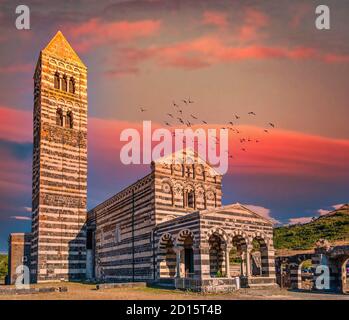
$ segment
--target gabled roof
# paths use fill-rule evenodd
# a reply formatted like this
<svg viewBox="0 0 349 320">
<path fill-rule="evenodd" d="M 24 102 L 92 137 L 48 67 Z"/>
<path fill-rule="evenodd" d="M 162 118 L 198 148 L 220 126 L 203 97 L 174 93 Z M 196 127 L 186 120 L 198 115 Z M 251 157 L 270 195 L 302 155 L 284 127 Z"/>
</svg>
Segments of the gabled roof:
<svg viewBox="0 0 349 320">
<path fill-rule="evenodd" d="M 65 60 L 65 59 L 70 60 L 83 67 L 86 68 L 85 64 L 82 61 L 64 36 L 61 31 L 58 31 L 48 44 L 42 51 L 42 53 L 46 53 L 50 55 L 55 56 L 58 58 Z"/>
<path fill-rule="evenodd" d="M 227 211 L 228 212 L 232 210 L 239 210 L 246 211 L 257 218 L 261 219 L 267 222 L 268 223 L 273 225 L 274 223 L 273 221 L 249 209 L 243 205 L 239 203 L 234 203 L 236 204 L 231 204 L 220 207 L 217 207 L 215 208 L 202 211 L 200 213 L 204 215 L 209 213 L 216 212 L 222 212 Z"/>
<path fill-rule="evenodd" d="M 154 160 L 154 163 L 159 164 L 201 164 L 208 168 L 209 168 L 210 174 L 213 176 L 221 176 L 221 174 L 216 170 L 212 166 L 208 161 L 203 160 L 195 150 L 191 148 L 184 148 L 182 149 L 174 152 L 158 159 Z"/>
</svg>

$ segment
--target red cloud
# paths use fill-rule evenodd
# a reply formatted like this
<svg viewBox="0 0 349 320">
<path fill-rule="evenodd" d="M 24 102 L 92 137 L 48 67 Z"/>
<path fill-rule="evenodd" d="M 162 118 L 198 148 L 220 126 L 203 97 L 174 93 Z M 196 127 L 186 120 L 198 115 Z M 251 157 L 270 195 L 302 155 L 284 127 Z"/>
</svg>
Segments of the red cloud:
<svg viewBox="0 0 349 320">
<path fill-rule="evenodd" d="M 32 141 L 32 113 L 27 111 L 19 110 L 6 107 L 0 107 L 0 139 L 14 141 L 19 142 Z"/>
<path fill-rule="evenodd" d="M 227 14 L 222 12 L 214 11 L 205 11 L 203 14 L 203 18 L 202 22 L 203 24 L 212 25 L 221 28 L 226 28 L 228 25 Z"/>
<path fill-rule="evenodd" d="M 239 38 L 241 41 L 245 41 L 254 40 L 258 38 L 260 30 L 264 27 L 265 27 L 269 24 L 269 20 L 268 16 L 264 14 L 264 13 L 255 9 L 249 8 L 248 8 L 245 13 L 245 18 L 244 16 L 243 24 L 239 31 Z"/>
<path fill-rule="evenodd" d="M 125 21 L 109 22 L 105 22 L 97 18 L 92 19 L 79 25 L 69 26 L 67 32 L 72 38 L 76 39 L 77 43 L 73 45 L 78 51 L 82 52 L 87 51 L 94 46 L 116 42 L 125 42 L 140 38 L 152 36 L 159 30 L 161 22 L 158 20 Z"/>
<path fill-rule="evenodd" d="M 14 65 L 9 65 L 2 67 L 0 67 L 0 73 L 21 73 L 32 72 L 33 70 L 33 66 L 30 64 L 12 64 Z"/>
<path fill-rule="evenodd" d="M 236 62 L 242 60 L 258 60 L 277 59 L 300 60 L 315 60 L 327 63 L 349 63 L 349 55 L 344 55 L 322 52 L 317 49 L 310 47 L 290 47 L 259 45 L 231 45 L 221 37 L 208 36 L 204 36 L 189 41 L 185 41 L 165 46 L 153 46 L 146 48 L 124 48 L 118 51 L 118 65 L 122 64 L 123 68 L 114 70 L 116 75 L 127 73 L 136 73 L 139 71 L 138 66 L 142 61 L 153 60 L 160 65 L 186 69 L 197 69 L 211 66 L 211 65 Z M 113 71 L 109 72 L 113 76 Z"/>
<path fill-rule="evenodd" d="M 291 175 L 298 176 L 321 177 L 328 179 L 332 179 L 339 177 L 349 176 L 348 166 L 349 160 L 349 140 L 334 139 L 294 132 L 276 129 L 269 130 L 270 133 L 265 133 L 262 128 L 247 126 L 240 126 L 239 129 L 245 137 L 251 137 L 251 142 L 240 143 L 239 139 L 243 136 L 230 132 L 229 135 L 229 149 L 234 158 L 229 159 L 230 164 L 229 169 L 244 174 L 268 174 L 286 176 Z M 119 151 L 125 143 L 119 141 L 120 132 L 126 128 L 136 128 L 142 134 L 141 123 L 135 123 L 94 119 L 89 122 L 90 130 L 90 141 L 91 149 L 100 154 L 105 154 L 104 161 L 111 166 L 121 166 L 119 159 Z M 222 127 L 217 125 L 209 125 L 210 128 L 217 128 Z M 153 128 L 158 128 L 160 124 L 154 123 Z M 246 152 L 241 150 L 242 147 L 246 149 Z M 119 168 L 114 170 L 124 170 Z M 255 140 L 259 140 L 258 144 Z"/>
</svg>

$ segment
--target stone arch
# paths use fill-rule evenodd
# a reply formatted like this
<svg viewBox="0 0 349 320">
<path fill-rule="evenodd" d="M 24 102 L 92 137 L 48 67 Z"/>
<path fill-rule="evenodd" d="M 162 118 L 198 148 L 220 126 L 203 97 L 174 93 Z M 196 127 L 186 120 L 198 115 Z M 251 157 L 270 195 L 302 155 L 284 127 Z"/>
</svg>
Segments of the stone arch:
<svg viewBox="0 0 349 320">
<path fill-rule="evenodd" d="M 163 233 L 165 234 L 162 234 L 159 240 L 159 241 L 158 245 L 159 249 L 163 249 L 170 240 L 172 242 L 175 243 L 175 241 L 172 235 L 173 234 L 167 233 Z"/>
<path fill-rule="evenodd" d="M 191 230 L 187 229 L 184 229 L 179 232 L 176 239 L 176 245 L 177 247 L 182 246 L 184 246 L 184 241 L 189 237 L 191 237 L 194 243 L 196 243 L 195 235 L 194 234 Z"/>
<path fill-rule="evenodd" d="M 207 230 L 206 236 L 207 242 L 211 236 L 211 235 L 216 234 L 222 238 L 226 244 L 229 242 L 229 237 L 225 231 L 221 228 L 219 227 L 215 227 L 217 228 L 213 228 L 208 231 Z"/>
<path fill-rule="evenodd" d="M 251 272 L 252 276 L 269 276 L 270 272 L 270 264 L 269 251 L 270 253 L 269 243 L 268 239 L 264 233 L 260 232 L 256 232 L 251 235 L 251 252 L 249 253 L 251 258 Z"/>
<path fill-rule="evenodd" d="M 184 274 L 186 278 L 193 276 L 195 271 L 194 260 L 194 247 L 196 243 L 195 235 L 192 231 L 188 229 L 184 229 L 179 232 L 177 236 L 176 242 L 176 246 L 179 253 L 179 263 L 178 268 L 179 272 L 178 273 L 179 275 Z"/>
<path fill-rule="evenodd" d="M 227 270 L 226 251 L 228 243 L 228 237 L 224 230 L 220 228 L 213 228 L 207 232 L 207 236 L 209 259 L 209 271 L 211 277 L 221 277 L 225 274 L 226 277 Z"/>
<path fill-rule="evenodd" d="M 175 247 L 174 243 L 175 243 L 173 236 L 169 233 L 165 233 L 160 237 L 158 246 L 159 250 L 157 257 L 158 271 L 158 278 L 171 278 L 175 276 L 176 270 L 176 258 Z"/>
</svg>

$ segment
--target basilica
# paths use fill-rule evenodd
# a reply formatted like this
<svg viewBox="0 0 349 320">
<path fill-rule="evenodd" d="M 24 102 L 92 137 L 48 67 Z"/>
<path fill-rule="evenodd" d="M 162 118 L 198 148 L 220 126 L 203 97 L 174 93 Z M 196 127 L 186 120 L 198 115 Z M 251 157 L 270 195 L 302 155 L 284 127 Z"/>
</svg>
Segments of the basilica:
<svg viewBox="0 0 349 320">
<path fill-rule="evenodd" d="M 88 280 L 102 282 L 144 281 L 177 288 L 201 291 L 234 290 L 240 287 L 275 286 L 275 272 L 272 222 L 238 203 L 222 206 L 222 176 L 191 149 L 178 151 L 173 158 L 191 158 L 190 162 L 170 162 L 161 158 L 151 163 L 149 174 L 88 211 L 87 206 L 87 68 L 60 31 L 40 53 L 34 75 L 34 110 L 33 126 L 34 140 L 33 155 L 32 232 L 27 234 L 11 234 L 9 238 L 9 282 L 14 283 L 16 276 L 16 267 L 21 264 L 29 266 L 31 282 L 70 281 Z"/>
</svg>

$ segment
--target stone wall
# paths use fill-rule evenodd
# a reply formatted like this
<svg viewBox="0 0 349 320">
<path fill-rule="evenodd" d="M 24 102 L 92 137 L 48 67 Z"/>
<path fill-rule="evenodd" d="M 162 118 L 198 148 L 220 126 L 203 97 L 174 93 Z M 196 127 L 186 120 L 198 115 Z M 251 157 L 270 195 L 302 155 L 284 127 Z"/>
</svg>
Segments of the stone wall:
<svg viewBox="0 0 349 320">
<path fill-rule="evenodd" d="M 30 268 L 30 256 L 31 238 L 31 234 L 27 233 L 13 233 L 9 235 L 8 245 L 9 243 L 8 256 L 8 275 L 7 279 L 8 283 L 6 284 L 14 284 L 17 278 L 16 269 L 19 266 L 24 265 Z"/>
</svg>

